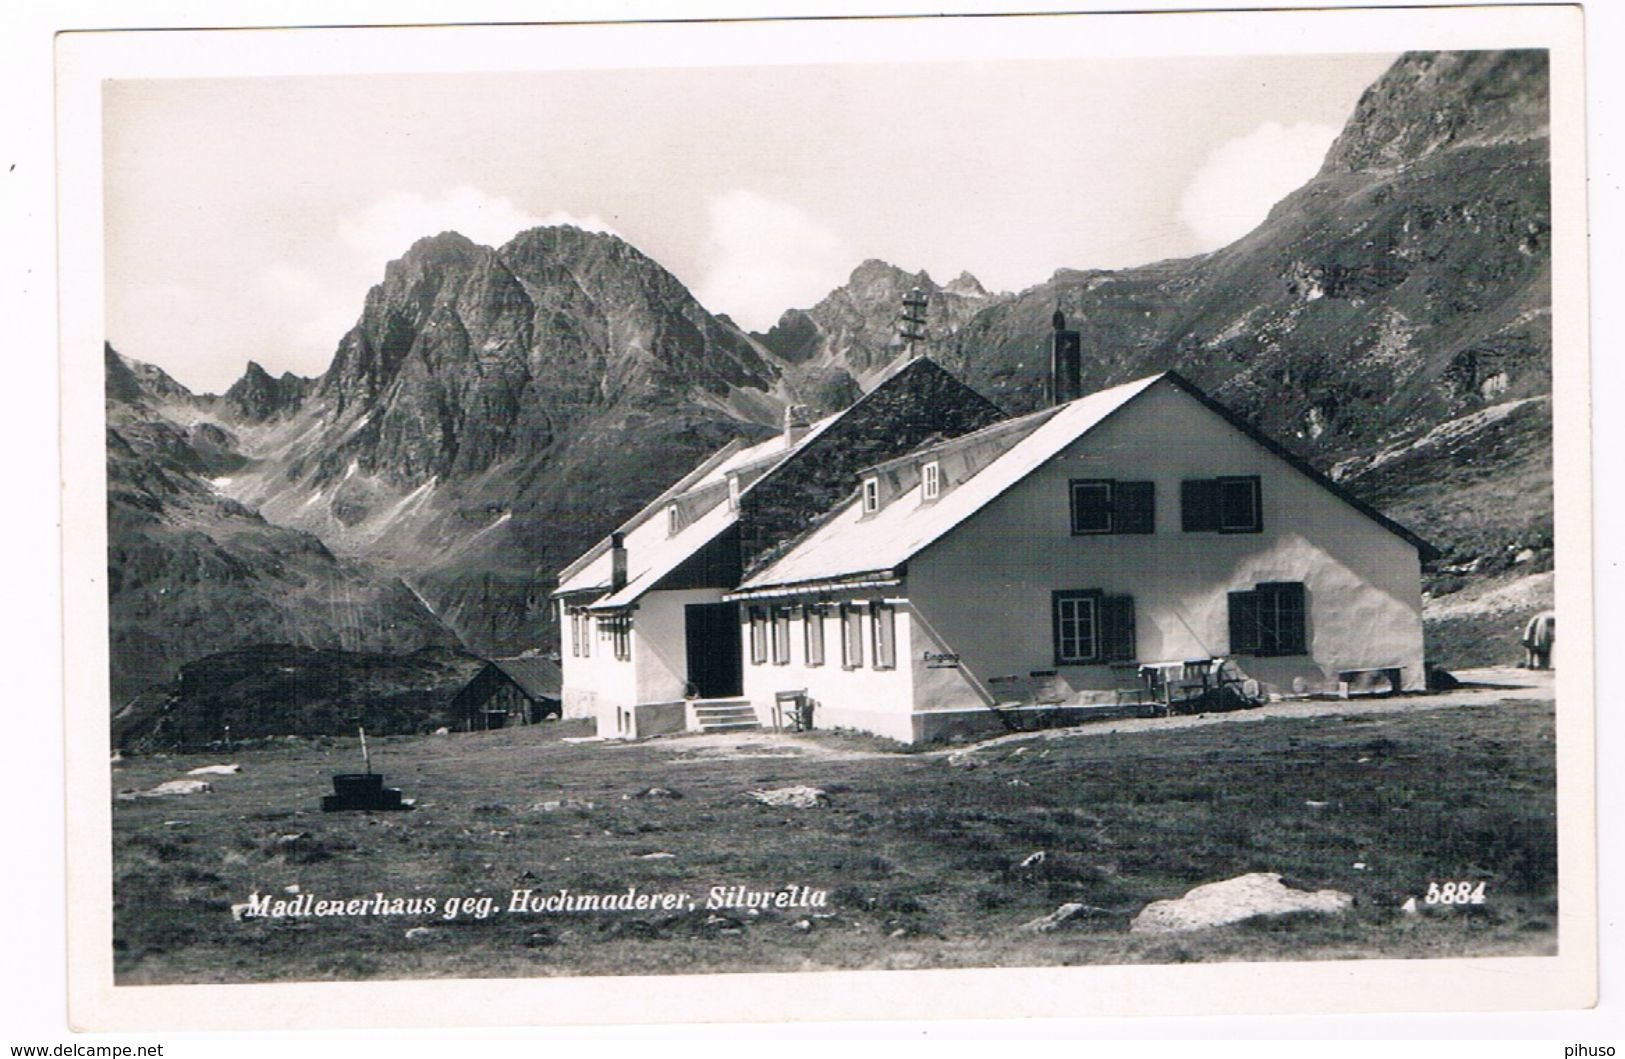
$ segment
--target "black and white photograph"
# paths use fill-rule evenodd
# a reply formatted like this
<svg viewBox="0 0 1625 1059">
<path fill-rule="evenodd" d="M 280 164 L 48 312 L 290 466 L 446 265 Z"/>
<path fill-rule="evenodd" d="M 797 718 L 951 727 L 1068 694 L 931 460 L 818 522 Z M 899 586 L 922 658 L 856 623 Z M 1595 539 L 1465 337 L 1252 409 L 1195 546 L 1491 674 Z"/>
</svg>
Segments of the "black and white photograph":
<svg viewBox="0 0 1625 1059">
<path fill-rule="evenodd" d="M 960 1017 L 992 990 L 1008 1016 L 1588 1006 L 1596 997 L 1588 369 L 1581 26 L 1574 7 L 1022 15 L 66 34 L 59 45 L 62 237 L 71 980 L 77 1019 L 94 1028 L 753 1019 Z M 322 1006 L 335 986 L 378 986 L 381 1007 Z M 487 983 L 535 1002 L 526 1012 L 477 1002 Z"/>
</svg>

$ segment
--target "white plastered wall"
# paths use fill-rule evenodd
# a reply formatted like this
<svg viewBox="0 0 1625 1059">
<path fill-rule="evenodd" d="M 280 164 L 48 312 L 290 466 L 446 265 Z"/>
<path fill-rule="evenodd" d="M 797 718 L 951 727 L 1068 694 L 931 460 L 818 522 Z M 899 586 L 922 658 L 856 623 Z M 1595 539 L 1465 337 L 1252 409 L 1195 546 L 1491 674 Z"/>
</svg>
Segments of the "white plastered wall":
<svg viewBox="0 0 1625 1059">
<path fill-rule="evenodd" d="M 798 600 L 790 624 L 790 663 L 774 665 L 770 646 L 767 663 L 751 663 L 749 617 L 752 604 L 767 609 L 782 601 L 765 600 L 741 603 L 741 628 L 744 656 L 744 690 L 764 727 L 770 725 L 777 692 L 805 690 L 815 704 L 814 723 L 816 728 L 852 728 L 907 742 L 914 738 L 911 716 L 913 670 L 909 660 L 916 652 L 907 602 L 895 599 L 896 588 L 889 588 L 862 595 L 834 596 L 824 609 L 825 663 L 814 667 L 807 664 L 804 621 Z M 846 601 L 868 603 L 875 600 L 895 603 L 895 667 L 887 669 L 875 669 L 872 630 L 868 612 L 863 617 L 864 645 L 862 666 L 850 669 L 843 667 L 839 604 Z"/>
<path fill-rule="evenodd" d="M 1051 591 L 1081 589 L 1131 594 L 1135 600 L 1139 660 L 1168 660 L 1229 655 L 1227 593 L 1268 581 L 1301 581 L 1306 585 L 1310 655 L 1293 658 L 1236 658 L 1244 672 L 1272 686 L 1291 691 L 1295 680 L 1324 684 L 1341 670 L 1400 667 L 1405 688 L 1424 686 L 1419 557 L 1414 547 L 1328 492 L 1169 383 L 1150 390 L 909 561 L 910 599 L 943 643 L 979 679 L 1055 668 L 1075 692 L 1111 687 L 1106 666 L 1055 666 L 1052 647 Z M 1068 482 L 1079 477 L 1155 481 L 1156 533 L 1147 535 L 1071 535 Z M 1258 475 L 1261 479 L 1264 531 L 1256 534 L 1184 533 L 1180 527 L 1180 482 L 1222 475 Z M 941 695 L 920 707 L 950 705 Z"/>
</svg>

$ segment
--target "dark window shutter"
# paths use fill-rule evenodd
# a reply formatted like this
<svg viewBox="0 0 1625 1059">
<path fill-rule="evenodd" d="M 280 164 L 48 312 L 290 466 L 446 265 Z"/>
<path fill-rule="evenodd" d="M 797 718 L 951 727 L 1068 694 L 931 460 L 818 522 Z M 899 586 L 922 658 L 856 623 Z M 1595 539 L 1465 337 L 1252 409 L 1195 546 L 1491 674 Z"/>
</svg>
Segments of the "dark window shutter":
<svg viewBox="0 0 1625 1059">
<path fill-rule="evenodd" d="M 1219 529 L 1219 508 L 1218 481 L 1211 479 L 1183 480 L 1181 486 L 1181 525 L 1184 532 L 1196 532 L 1213 531 Z"/>
<path fill-rule="evenodd" d="M 1149 534 L 1155 531 L 1155 483 L 1150 481 L 1119 481 L 1114 486 L 1115 506 L 1113 528 L 1117 534 Z"/>
<path fill-rule="evenodd" d="M 1105 596 L 1102 601 L 1102 620 L 1104 643 L 1104 660 L 1108 662 L 1136 660 L 1137 654 L 1137 640 L 1133 597 L 1127 595 Z"/>
<path fill-rule="evenodd" d="M 1109 533 L 1113 531 L 1113 483 L 1108 480 L 1076 480 L 1071 483 L 1071 516 L 1072 532 L 1076 534 Z"/>
<path fill-rule="evenodd" d="M 1258 596 L 1253 591 L 1228 592 L 1229 614 L 1230 654 L 1256 654 L 1259 648 L 1258 609 Z"/>
</svg>

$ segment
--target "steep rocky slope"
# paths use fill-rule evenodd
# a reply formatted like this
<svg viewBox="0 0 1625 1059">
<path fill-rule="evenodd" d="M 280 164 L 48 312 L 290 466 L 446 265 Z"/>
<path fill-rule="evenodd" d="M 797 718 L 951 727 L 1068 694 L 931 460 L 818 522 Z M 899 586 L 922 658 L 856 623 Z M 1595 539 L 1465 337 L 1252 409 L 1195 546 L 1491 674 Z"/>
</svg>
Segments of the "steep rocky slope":
<svg viewBox="0 0 1625 1059">
<path fill-rule="evenodd" d="M 420 241 L 389 267 L 326 371 L 296 413 L 243 429 L 250 462 L 234 476 L 229 490 L 272 520 L 313 532 L 341 552 L 367 555 L 401 573 L 471 648 L 509 653 L 549 641 L 551 574 L 710 451 L 734 437 L 761 435 L 778 420 L 787 395 L 781 360 L 728 322 L 704 310 L 671 274 L 617 237 L 560 227 L 531 230 L 495 250 L 451 232 Z"/>
<path fill-rule="evenodd" d="M 257 512 L 222 494 L 217 486 L 244 464 L 233 432 L 209 418 L 211 402 L 196 398 L 158 369 L 125 360 L 109 347 L 105 356 L 107 377 L 108 577 L 112 693 L 115 708 L 150 684 L 173 679 L 180 665 L 209 653 L 250 644 L 273 642 L 332 648 L 409 650 L 428 645 L 456 646 L 457 640 L 400 581 L 356 559 L 337 557 L 313 535 L 266 522 Z"/>
</svg>

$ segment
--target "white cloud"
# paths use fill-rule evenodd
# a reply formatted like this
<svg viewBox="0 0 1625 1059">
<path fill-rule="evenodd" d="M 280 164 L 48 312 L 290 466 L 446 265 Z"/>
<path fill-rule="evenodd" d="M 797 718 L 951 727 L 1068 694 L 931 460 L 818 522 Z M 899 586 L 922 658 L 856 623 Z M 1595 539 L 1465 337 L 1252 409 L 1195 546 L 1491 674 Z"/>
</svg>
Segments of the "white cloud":
<svg viewBox="0 0 1625 1059">
<path fill-rule="evenodd" d="M 358 215 L 339 221 L 338 232 L 341 241 L 381 275 L 382 265 L 399 256 L 417 239 L 449 230 L 456 231 L 481 244 L 498 247 L 520 231 L 543 225 L 573 224 L 584 229 L 609 232 L 614 230 L 597 215 L 578 217 L 559 210 L 542 216 L 528 211 L 506 198 L 492 196 L 474 187 L 462 186 L 433 198 L 410 192 L 398 192 L 373 203 Z"/>
<path fill-rule="evenodd" d="M 1339 130 L 1330 125 L 1299 123 L 1286 126 L 1270 121 L 1243 136 L 1229 140 L 1210 152 L 1182 194 L 1179 215 L 1206 251 L 1217 248 L 1242 237 L 1263 221 L 1274 204 L 1309 180 L 1316 173 Z"/>
<path fill-rule="evenodd" d="M 706 273 L 694 289 L 695 296 L 712 312 L 728 313 L 740 326 L 759 331 L 771 327 L 786 308 L 811 306 L 844 280 L 857 259 L 852 251 L 838 236 L 797 208 L 748 190 L 733 190 L 711 200 Z"/>
</svg>

